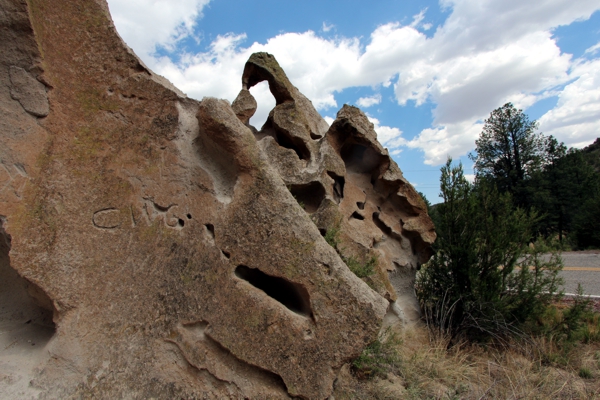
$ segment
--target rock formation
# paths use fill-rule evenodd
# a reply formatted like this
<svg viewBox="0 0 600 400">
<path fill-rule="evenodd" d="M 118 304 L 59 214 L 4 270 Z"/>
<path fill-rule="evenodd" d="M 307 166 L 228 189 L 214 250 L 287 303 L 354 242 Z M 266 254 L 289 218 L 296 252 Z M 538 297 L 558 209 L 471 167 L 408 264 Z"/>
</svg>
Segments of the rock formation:
<svg viewBox="0 0 600 400">
<path fill-rule="evenodd" d="M 266 79 L 277 103 L 259 133 L 252 127 L 259 146 L 280 175 L 293 195 L 304 208 L 324 236 L 328 232 L 339 232 L 339 242 L 336 247 L 344 259 L 363 266 L 371 260 L 374 268 L 373 274 L 366 279 L 370 286 L 392 303 L 389 318 L 400 317 L 414 322 L 419 313 L 413 287 L 416 269 L 430 258 L 430 247 L 435 239 L 435 233 L 422 198 L 404 178 L 398 167 L 378 141 L 372 124 L 358 108 L 345 105 L 339 112 L 331 127 L 322 119 L 309 100 L 292 85 L 272 55 L 265 53 L 254 53 L 246 64 L 242 79 L 242 89 L 232 106 L 237 116 L 246 124 L 256 109 L 256 102 L 247 89 Z"/>
<path fill-rule="evenodd" d="M 0 252 L 0 323 L 27 324 L 38 328 L 37 367 L 30 385 L 22 385 L 23 393 L 10 388 L 26 377 L 0 363 L 0 391 L 22 397 L 60 398 L 83 397 L 120 398 L 328 398 L 338 371 L 376 337 L 386 317 L 389 323 L 402 315 L 413 321 L 418 314 L 412 286 L 416 267 L 427 260 L 435 235 L 422 201 L 377 140 L 371 124 L 359 110 L 345 105 L 330 128 L 310 103 L 290 82 L 272 55 L 253 54 L 243 72 L 241 93 L 233 104 L 213 98 L 191 100 L 145 66 L 120 39 L 110 19 L 105 1 L 0 0 Z M 277 103 L 260 132 L 247 124 L 257 105 L 248 89 L 266 79 Z M 0 360 L 25 349 L 17 336 L 0 355 Z M 361 280 L 349 269 L 349 264 L 372 268 Z"/>
</svg>

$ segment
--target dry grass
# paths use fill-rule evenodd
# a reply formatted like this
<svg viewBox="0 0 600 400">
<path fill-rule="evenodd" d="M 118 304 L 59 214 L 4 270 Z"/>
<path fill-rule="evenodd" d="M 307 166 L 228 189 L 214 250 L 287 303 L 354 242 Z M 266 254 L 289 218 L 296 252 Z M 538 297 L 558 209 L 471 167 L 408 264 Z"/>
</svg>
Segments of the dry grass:
<svg viewBox="0 0 600 400">
<path fill-rule="evenodd" d="M 566 349 L 561 347 L 551 338 L 545 337 L 510 343 L 509 347 L 499 348 L 473 344 L 457 344 L 450 346 L 447 338 L 432 335 L 426 327 L 419 326 L 405 330 L 397 335 L 402 339 L 395 342 L 394 347 L 397 352 L 396 364 L 385 373 L 369 379 L 360 379 L 364 374 L 354 372 L 348 366 L 343 369 L 336 384 L 335 399 L 342 399 L 589 399 L 600 398 L 600 343 L 575 344 Z"/>
</svg>

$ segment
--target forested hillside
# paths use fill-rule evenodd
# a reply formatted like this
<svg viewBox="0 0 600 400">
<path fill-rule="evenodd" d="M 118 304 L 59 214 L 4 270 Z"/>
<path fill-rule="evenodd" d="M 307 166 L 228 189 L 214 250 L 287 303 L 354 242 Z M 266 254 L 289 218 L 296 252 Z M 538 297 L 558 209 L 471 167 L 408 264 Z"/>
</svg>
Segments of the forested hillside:
<svg viewBox="0 0 600 400">
<path fill-rule="evenodd" d="M 512 197 L 513 205 L 537 216 L 531 240 L 542 240 L 553 247 L 563 249 L 582 249 L 600 247 L 600 235 L 595 228 L 600 220 L 600 140 L 583 149 L 568 148 L 553 137 L 537 131 L 538 124 L 508 102 L 503 106 L 493 111 L 485 122 L 480 138 L 476 142 L 476 149 L 469 157 L 475 162 L 476 184 L 491 184 L 502 194 L 507 193 Z"/>
</svg>

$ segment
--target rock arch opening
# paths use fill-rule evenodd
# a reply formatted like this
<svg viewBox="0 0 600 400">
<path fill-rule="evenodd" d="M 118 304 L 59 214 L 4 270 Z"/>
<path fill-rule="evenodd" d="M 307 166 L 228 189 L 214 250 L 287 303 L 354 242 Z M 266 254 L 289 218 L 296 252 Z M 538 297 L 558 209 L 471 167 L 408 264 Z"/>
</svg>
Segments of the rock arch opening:
<svg viewBox="0 0 600 400">
<path fill-rule="evenodd" d="M 256 100 L 256 110 L 250 118 L 248 124 L 260 130 L 267 120 L 269 113 L 276 105 L 275 99 L 271 92 L 270 93 L 268 82 L 265 80 L 253 86 L 248 89 L 252 95 Z"/>
</svg>

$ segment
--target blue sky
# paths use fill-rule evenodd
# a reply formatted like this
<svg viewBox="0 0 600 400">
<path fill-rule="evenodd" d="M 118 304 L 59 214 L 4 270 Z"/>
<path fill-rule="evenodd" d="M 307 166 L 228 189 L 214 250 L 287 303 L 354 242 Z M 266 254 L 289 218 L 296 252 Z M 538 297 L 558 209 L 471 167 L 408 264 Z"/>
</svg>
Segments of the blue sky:
<svg viewBox="0 0 600 400">
<path fill-rule="evenodd" d="M 215 96 L 233 101 L 240 89 L 244 63 L 252 52 L 265 51 L 274 54 L 292 82 L 310 99 L 324 118 L 330 122 L 344 103 L 357 105 L 370 117 L 381 141 L 389 150 L 409 181 L 433 203 L 439 202 L 439 169 L 449 156 L 462 161 L 467 175 L 472 173 L 472 164 L 466 156 L 473 148 L 484 121 L 492 110 L 510 101 L 540 123 L 540 131 L 553 135 L 570 146 L 583 147 L 600 136 L 600 0 L 442 0 L 438 1 L 390 0 L 358 1 L 208 0 L 107 0 L 118 32 L 150 68 L 167 78 L 191 97 Z M 260 106 L 251 123 L 260 128 L 275 102 L 265 82 L 251 89 Z"/>
</svg>

